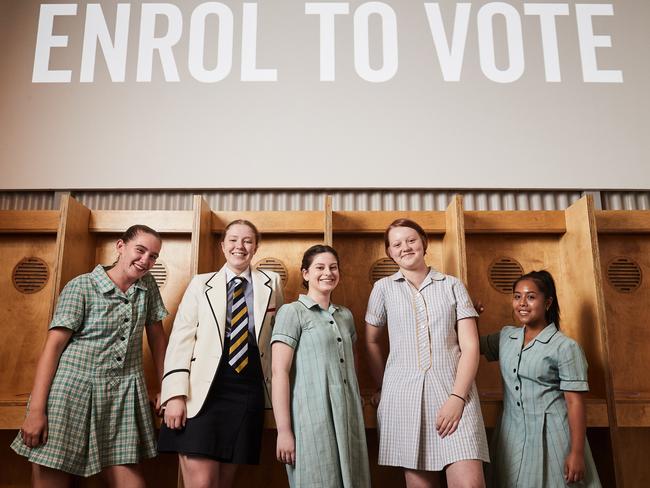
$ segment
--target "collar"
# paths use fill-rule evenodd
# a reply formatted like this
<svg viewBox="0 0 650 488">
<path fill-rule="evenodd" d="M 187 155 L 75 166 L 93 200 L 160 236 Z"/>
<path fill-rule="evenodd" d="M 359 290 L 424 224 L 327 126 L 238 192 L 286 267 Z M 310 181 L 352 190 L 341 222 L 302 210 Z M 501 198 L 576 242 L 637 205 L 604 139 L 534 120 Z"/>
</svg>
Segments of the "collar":
<svg viewBox="0 0 650 488">
<path fill-rule="evenodd" d="M 97 265 L 91 273 L 91 279 L 94 280 L 97 285 L 100 292 L 104 294 L 118 289 L 116 285 L 107 274 L 107 272 L 112 266 Z M 132 286 L 139 288 L 147 292 L 148 287 L 144 282 L 143 277 L 134 282 Z"/>
<path fill-rule="evenodd" d="M 309 296 L 304 294 L 300 294 L 298 300 L 300 302 L 309 309 L 316 307 L 323 310 L 318 303 L 317 303 Z M 330 305 L 327 311 L 330 313 L 335 313 L 333 312 L 339 310 L 338 306 L 330 303 Z"/>
<path fill-rule="evenodd" d="M 532 340 L 530 342 L 526 347 L 530 347 L 534 342 L 548 343 L 552 338 L 558 331 L 558 330 L 554 323 L 550 323 Z M 509 334 L 510 339 L 523 339 L 525 331 L 525 327 L 517 327 L 514 331 Z"/>
<path fill-rule="evenodd" d="M 431 267 L 430 266 L 429 272 L 423 281 L 423 284 L 429 281 L 441 281 L 445 279 L 446 275 L 438 271 Z M 401 271 L 398 271 L 390 277 L 393 281 L 405 281 L 406 279 Z"/>
<path fill-rule="evenodd" d="M 226 265 L 224 265 L 226 276 L 226 281 L 227 285 L 233 278 L 237 277 L 244 278 L 248 284 L 252 284 L 252 278 L 250 266 L 242 273 L 239 276 Z"/>
</svg>

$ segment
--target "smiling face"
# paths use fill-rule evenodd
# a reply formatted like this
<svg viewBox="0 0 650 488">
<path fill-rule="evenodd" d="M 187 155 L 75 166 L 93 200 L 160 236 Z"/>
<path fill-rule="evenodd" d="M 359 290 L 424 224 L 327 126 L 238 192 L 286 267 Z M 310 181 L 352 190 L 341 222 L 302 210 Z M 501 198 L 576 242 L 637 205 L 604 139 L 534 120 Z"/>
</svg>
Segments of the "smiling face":
<svg viewBox="0 0 650 488">
<path fill-rule="evenodd" d="M 402 269 L 411 271 L 420 269 L 426 266 L 424 258 L 425 250 L 424 244 L 421 237 L 415 229 L 408 227 L 395 227 L 390 229 L 387 237 L 388 243 L 387 251 L 391 259 Z"/>
<path fill-rule="evenodd" d="M 121 239 L 117 241 L 116 248 L 119 256 L 115 268 L 128 282 L 132 283 L 140 278 L 153 267 L 159 255 L 162 243 L 159 238 L 151 234 L 144 232 L 138 232 L 134 237 L 126 242 Z"/>
<path fill-rule="evenodd" d="M 546 298 L 534 281 L 529 279 L 524 279 L 517 284 L 513 293 L 512 303 L 515 316 L 521 324 L 531 328 L 542 328 L 547 325 L 546 312 L 552 301 L 552 298 Z"/>
<path fill-rule="evenodd" d="M 243 224 L 234 224 L 228 228 L 221 245 L 226 261 L 227 265 L 230 269 L 238 274 L 242 273 L 248 268 L 257 249 L 256 235 L 253 229 L 247 225 Z"/>
<path fill-rule="evenodd" d="M 338 284 L 340 276 L 338 260 L 331 252 L 323 252 L 313 256 L 311 263 L 307 269 L 301 269 L 304 281 L 308 283 L 308 289 L 310 293 L 316 292 L 323 294 L 328 294 L 332 292 Z"/>
</svg>

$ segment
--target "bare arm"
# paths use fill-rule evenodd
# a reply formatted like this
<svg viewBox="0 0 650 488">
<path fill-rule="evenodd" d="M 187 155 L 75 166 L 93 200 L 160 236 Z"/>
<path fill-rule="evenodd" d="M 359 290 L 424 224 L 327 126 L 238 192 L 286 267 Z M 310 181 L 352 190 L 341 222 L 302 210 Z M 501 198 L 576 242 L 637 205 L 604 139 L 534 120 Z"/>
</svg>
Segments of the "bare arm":
<svg viewBox="0 0 650 488">
<path fill-rule="evenodd" d="M 474 318 L 466 318 L 458 321 L 457 325 L 459 346 L 461 353 L 453 388 L 448 399 L 438 413 L 436 424 L 439 434 L 444 437 L 455 432 L 462 416 L 468 394 L 474 381 L 478 369 L 479 359 L 479 340 L 476 322 Z"/>
<path fill-rule="evenodd" d="M 368 364 L 371 376 L 375 382 L 376 388 L 375 392 L 371 398 L 371 402 L 375 407 L 378 406 L 381 395 L 381 389 L 383 381 L 383 377 L 385 366 L 385 360 L 380 341 L 383 334 L 383 327 L 376 327 L 366 323 L 366 347 L 368 360 Z"/>
<path fill-rule="evenodd" d="M 373 379 L 378 390 L 382 385 L 385 366 L 385 360 L 381 345 L 381 338 L 383 334 L 383 327 L 376 327 L 366 323 L 366 332 L 365 337 L 367 353 L 368 353 L 368 364 L 371 376 Z"/>
<path fill-rule="evenodd" d="M 147 338 L 148 345 L 151 352 L 155 367 L 158 381 L 157 392 L 155 402 L 155 407 L 156 411 L 160 412 L 160 395 L 159 391 L 162 380 L 164 365 L 164 359 L 168 341 L 164 331 L 162 321 L 159 321 L 146 326 Z"/>
<path fill-rule="evenodd" d="M 288 464 L 295 464 L 295 440 L 291 425 L 290 398 L 290 380 L 289 376 L 293 359 L 294 349 L 285 343 L 275 341 L 272 345 L 272 397 L 273 409 L 278 435 L 276 453 L 278 461 Z"/>
<path fill-rule="evenodd" d="M 585 470 L 584 452 L 586 431 L 586 413 L 583 393 L 579 392 L 564 391 L 564 396 L 567 404 L 568 418 L 571 440 L 570 451 L 565 462 L 564 470 L 565 480 L 569 483 L 580 481 L 584 478 Z"/>
<path fill-rule="evenodd" d="M 61 354 L 72 336 L 73 330 L 58 327 L 49 330 L 43 352 L 40 357 L 36 369 L 36 373 L 30 401 L 29 411 L 21 429 L 24 443 L 29 447 L 34 447 L 46 443 L 48 434 L 46 409 L 48 396 Z"/>
</svg>

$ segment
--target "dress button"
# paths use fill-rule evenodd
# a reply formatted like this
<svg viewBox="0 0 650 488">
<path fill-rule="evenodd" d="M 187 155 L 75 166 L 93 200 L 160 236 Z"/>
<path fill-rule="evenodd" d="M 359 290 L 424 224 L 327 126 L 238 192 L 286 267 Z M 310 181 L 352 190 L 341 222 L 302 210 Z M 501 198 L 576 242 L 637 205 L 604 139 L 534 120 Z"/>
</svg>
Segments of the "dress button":
<svg viewBox="0 0 650 488">
<path fill-rule="evenodd" d="M 128 318 L 124 318 L 124 323 L 128 323 L 129 322 L 129 318 L 127 317 Z"/>
<path fill-rule="evenodd" d="M 347 380 L 345 378 L 344 380 L 344 384 L 347 384 Z"/>
<path fill-rule="evenodd" d="M 517 372 L 516 368 L 514 368 L 513 371 L 515 374 Z"/>
<path fill-rule="evenodd" d="M 121 341 L 125 341 L 126 339 L 126 337 L 125 336 L 121 336 L 120 339 Z"/>
<path fill-rule="evenodd" d="M 118 356 L 116 359 L 119 363 L 122 359 L 122 358 Z"/>
<path fill-rule="evenodd" d="M 515 390 L 518 391 L 519 390 L 519 386 L 515 386 Z"/>
<path fill-rule="evenodd" d="M 342 338 L 338 337 L 337 340 L 338 342 L 342 342 Z"/>
<path fill-rule="evenodd" d="M 517 406 L 520 406 L 520 402 L 517 402 Z"/>
<path fill-rule="evenodd" d="M 262 351 L 260 354 L 260 357 L 264 357 L 264 353 Z"/>
<path fill-rule="evenodd" d="M 330 324 L 334 324 L 334 321 L 329 321 Z"/>
<path fill-rule="evenodd" d="M 344 359 L 342 357 L 340 360 L 341 363 L 344 363 Z"/>
</svg>

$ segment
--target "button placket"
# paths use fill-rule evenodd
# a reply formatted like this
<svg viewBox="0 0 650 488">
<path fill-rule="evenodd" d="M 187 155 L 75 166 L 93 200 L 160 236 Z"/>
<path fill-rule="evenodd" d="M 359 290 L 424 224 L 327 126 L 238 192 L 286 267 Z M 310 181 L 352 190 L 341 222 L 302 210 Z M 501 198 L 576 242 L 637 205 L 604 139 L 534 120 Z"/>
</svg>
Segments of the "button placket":
<svg viewBox="0 0 650 488">
<path fill-rule="evenodd" d="M 328 316 L 328 321 L 333 331 L 336 338 L 336 344 L 339 356 L 339 369 L 343 383 L 343 384 L 347 384 L 346 372 L 345 361 L 345 351 L 340 330 L 338 326 L 331 313 L 327 312 Z"/>
</svg>

